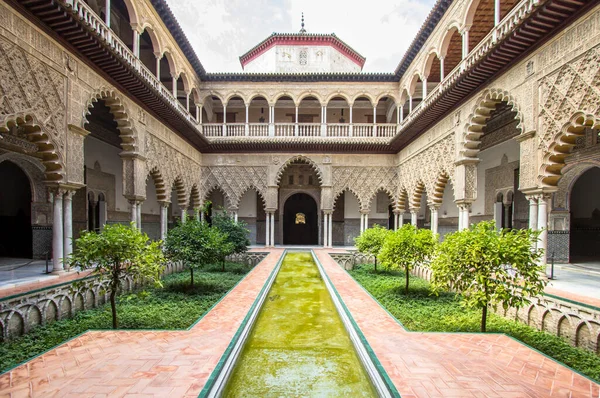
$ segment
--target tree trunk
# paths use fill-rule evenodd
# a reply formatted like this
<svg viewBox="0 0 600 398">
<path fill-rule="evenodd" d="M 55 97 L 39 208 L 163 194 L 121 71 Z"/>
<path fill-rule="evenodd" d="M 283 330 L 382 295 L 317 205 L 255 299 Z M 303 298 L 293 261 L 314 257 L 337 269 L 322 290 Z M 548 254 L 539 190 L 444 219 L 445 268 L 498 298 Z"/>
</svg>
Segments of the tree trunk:
<svg viewBox="0 0 600 398">
<path fill-rule="evenodd" d="M 191 280 L 191 287 L 195 286 L 194 285 L 194 272 L 193 268 L 190 268 Z"/>
<path fill-rule="evenodd" d="M 115 288 L 111 289 L 110 298 L 110 299 L 112 314 L 112 323 L 113 329 L 117 329 L 118 327 L 117 313 L 116 304 L 116 298 L 115 300 L 116 294 L 116 290 Z"/>
<path fill-rule="evenodd" d="M 408 295 L 409 293 L 409 270 L 407 265 L 405 268 L 405 278 L 406 282 L 405 287 L 405 295 Z"/>
<path fill-rule="evenodd" d="M 375 257 L 374 266 L 374 271 L 377 272 L 377 257 Z"/>
<path fill-rule="evenodd" d="M 487 311 L 487 303 L 482 309 L 481 328 L 481 332 L 486 332 Z"/>
</svg>

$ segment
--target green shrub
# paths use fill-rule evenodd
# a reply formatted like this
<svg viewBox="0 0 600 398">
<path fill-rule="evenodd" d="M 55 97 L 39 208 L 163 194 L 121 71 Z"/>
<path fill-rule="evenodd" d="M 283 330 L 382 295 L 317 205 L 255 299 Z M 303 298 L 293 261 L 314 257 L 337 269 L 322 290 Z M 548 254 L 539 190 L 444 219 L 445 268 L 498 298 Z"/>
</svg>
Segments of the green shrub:
<svg viewBox="0 0 600 398">
<path fill-rule="evenodd" d="M 372 265 L 359 265 L 349 273 L 368 291 L 395 317 L 410 331 L 453 332 L 479 332 L 481 316 L 480 310 L 466 308 L 461 305 L 459 295 L 447 292 L 440 292 L 438 296 L 432 295 L 429 283 L 421 278 L 413 277 L 408 296 L 403 294 L 400 284 L 405 275 L 402 271 L 390 270 L 374 274 Z M 504 333 L 565 364 L 598 382 L 600 381 L 600 357 L 589 351 L 571 346 L 562 338 L 535 329 L 522 323 L 504 318 L 495 314 L 489 314 L 487 332 Z"/>
</svg>

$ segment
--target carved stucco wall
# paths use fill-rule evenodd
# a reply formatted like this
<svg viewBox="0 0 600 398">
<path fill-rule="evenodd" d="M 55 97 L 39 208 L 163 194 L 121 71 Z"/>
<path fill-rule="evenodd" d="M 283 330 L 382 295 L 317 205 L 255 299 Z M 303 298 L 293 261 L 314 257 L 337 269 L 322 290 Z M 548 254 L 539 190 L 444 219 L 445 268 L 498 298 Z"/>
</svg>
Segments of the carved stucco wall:
<svg viewBox="0 0 600 398">
<path fill-rule="evenodd" d="M 179 176 L 188 196 L 193 184 L 199 183 L 201 154 L 175 133 L 111 85 L 95 72 L 3 3 L 0 7 L 0 21 L 3 28 L 0 32 L 0 76 L 0 127 L 26 116 L 31 116 L 48 138 L 58 159 L 53 163 L 58 163 L 65 181 L 83 184 L 83 146 L 85 131 L 86 116 L 97 99 L 104 99 L 118 121 L 124 152 L 140 157 L 124 159 L 124 171 L 127 188 L 125 193 L 144 196 L 146 176 L 154 167 L 165 168 L 163 173 L 169 188 Z"/>
</svg>

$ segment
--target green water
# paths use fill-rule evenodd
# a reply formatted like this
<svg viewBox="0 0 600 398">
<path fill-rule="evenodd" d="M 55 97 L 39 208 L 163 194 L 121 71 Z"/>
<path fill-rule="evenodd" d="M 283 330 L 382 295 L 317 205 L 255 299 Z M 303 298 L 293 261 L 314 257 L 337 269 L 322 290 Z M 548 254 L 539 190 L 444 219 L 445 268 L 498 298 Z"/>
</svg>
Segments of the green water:
<svg viewBox="0 0 600 398">
<path fill-rule="evenodd" d="M 377 395 L 360 362 L 323 281 L 310 253 L 291 253 L 286 256 L 233 372 L 224 394 L 225 397 L 303 397 L 307 396 L 330 397 L 348 396 L 355 397 L 373 397 Z"/>
</svg>

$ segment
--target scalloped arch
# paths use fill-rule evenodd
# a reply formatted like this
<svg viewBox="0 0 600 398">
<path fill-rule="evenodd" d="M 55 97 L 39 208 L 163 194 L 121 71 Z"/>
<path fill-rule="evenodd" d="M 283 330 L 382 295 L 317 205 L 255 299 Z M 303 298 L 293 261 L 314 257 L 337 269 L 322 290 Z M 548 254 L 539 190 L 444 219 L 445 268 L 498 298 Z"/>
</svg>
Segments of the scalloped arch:
<svg viewBox="0 0 600 398">
<path fill-rule="evenodd" d="M 484 127 L 491 114 L 499 103 L 506 102 L 516 114 L 515 118 L 519 121 L 516 128 L 522 131 L 523 121 L 523 115 L 516 102 L 512 96 L 506 91 L 498 89 L 486 89 L 480 96 L 475 105 L 471 114 L 466 118 L 468 121 L 465 126 L 462 141 L 462 147 L 460 150 L 459 156 L 464 159 L 477 159 L 478 154 Z"/>
<path fill-rule="evenodd" d="M 91 114 L 91 110 L 96 102 L 100 100 L 104 100 L 106 105 L 110 110 L 110 112 L 113 116 L 120 134 L 121 142 L 121 146 L 126 153 L 134 153 L 138 152 L 137 134 L 131 121 L 130 114 L 126 105 L 116 91 L 112 89 L 100 89 L 93 93 L 87 103 L 85 108 L 81 127 L 85 129 L 85 125 L 88 123 L 87 116 Z"/>
<path fill-rule="evenodd" d="M 44 167 L 44 172 L 47 180 L 54 182 L 63 182 L 65 179 L 65 167 L 62 153 L 58 150 L 58 146 L 49 134 L 45 133 L 41 124 L 39 124 L 36 117 L 25 113 L 9 115 L 0 127 L 0 132 L 7 133 L 13 127 L 17 126 L 23 129 L 29 141 L 36 145 L 37 149 L 37 154 L 41 156 L 41 161 Z"/>
<path fill-rule="evenodd" d="M 156 165 L 155 167 L 150 170 L 148 174 L 152 179 L 155 186 L 157 199 L 159 201 L 169 201 L 169 198 L 167 192 L 166 184 L 162 174 Z"/>
</svg>

